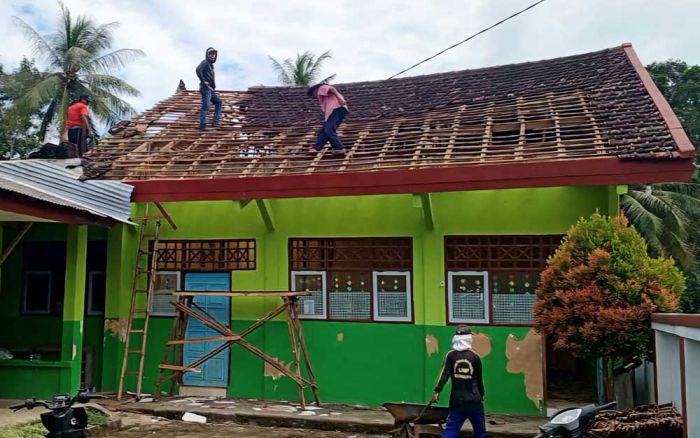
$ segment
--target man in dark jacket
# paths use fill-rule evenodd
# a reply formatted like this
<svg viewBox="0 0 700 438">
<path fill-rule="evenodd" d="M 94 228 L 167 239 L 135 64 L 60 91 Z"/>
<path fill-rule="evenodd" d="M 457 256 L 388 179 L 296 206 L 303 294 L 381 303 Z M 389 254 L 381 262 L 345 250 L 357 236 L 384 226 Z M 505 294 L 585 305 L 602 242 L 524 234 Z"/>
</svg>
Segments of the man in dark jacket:
<svg viewBox="0 0 700 438">
<path fill-rule="evenodd" d="M 447 382 L 448 378 L 451 378 L 452 386 L 449 405 L 450 411 L 442 438 L 457 438 L 464 422 L 468 419 L 472 426 L 475 438 L 486 438 L 483 399 L 485 394 L 482 376 L 482 365 L 480 357 L 471 350 L 472 342 L 472 336 L 471 329 L 466 326 L 458 326 L 452 341 L 453 350 L 448 351 L 444 359 L 440 375 L 432 399 L 436 403 L 439 399 L 439 395 Z"/>
<path fill-rule="evenodd" d="M 205 58 L 196 69 L 196 73 L 200 81 L 200 93 L 202 97 L 200 115 L 200 119 L 199 130 L 205 130 L 207 125 L 207 116 L 210 102 L 214 103 L 215 109 L 213 123 L 216 127 L 220 125 L 220 120 L 222 103 L 215 90 L 216 86 L 215 81 L 215 75 L 214 64 L 216 61 L 218 53 L 214 48 L 210 47 L 206 51 Z"/>
</svg>

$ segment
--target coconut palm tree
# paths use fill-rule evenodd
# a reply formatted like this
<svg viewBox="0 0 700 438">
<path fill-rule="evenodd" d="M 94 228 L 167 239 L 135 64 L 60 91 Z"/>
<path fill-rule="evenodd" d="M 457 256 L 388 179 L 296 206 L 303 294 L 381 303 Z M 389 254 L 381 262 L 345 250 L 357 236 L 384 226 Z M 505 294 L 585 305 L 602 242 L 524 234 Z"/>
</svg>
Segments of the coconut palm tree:
<svg viewBox="0 0 700 438">
<path fill-rule="evenodd" d="M 109 125 L 134 113 L 134 109 L 119 96 L 140 96 L 139 92 L 125 81 L 114 76 L 127 62 L 144 55 L 143 51 L 132 49 L 110 50 L 113 42 L 113 32 L 119 23 L 97 24 L 88 17 L 80 15 L 76 17 L 60 2 L 60 20 L 58 28 L 51 34 L 43 36 L 19 17 L 13 17 L 30 42 L 37 60 L 46 63 L 46 68 L 30 83 L 22 96 L 16 101 L 12 110 L 22 113 L 29 113 L 40 109 L 44 110 L 39 131 L 40 138 L 44 138 L 51 123 L 58 122 L 59 133 L 65 132 L 65 120 L 67 107 L 77 100 L 79 95 L 85 93 L 91 96 L 91 114 L 99 121 Z"/>
<path fill-rule="evenodd" d="M 274 70 L 277 74 L 280 82 L 285 85 L 308 85 L 319 82 L 328 82 L 334 78 L 335 74 L 328 77 L 320 81 L 317 80 L 321 73 L 321 69 L 323 62 L 332 57 L 331 52 L 327 51 L 316 58 L 311 52 L 307 51 L 302 54 L 297 54 L 295 59 L 288 58 L 281 63 L 269 56 Z"/>
<path fill-rule="evenodd" d="M 637 230 L 644 236 L 653 255 L 672 256 L 682 267 L 689 268 L 694 264 L 693 248 L 688 244 L 689 236 L 699 233 L 698 220 L 700 216 L 700 184 L 696 175 L 692 183 L 673 183 L 631 186 L 628 193 L 621 195 L 621 206 L 624 213 Z"/>
</svg>

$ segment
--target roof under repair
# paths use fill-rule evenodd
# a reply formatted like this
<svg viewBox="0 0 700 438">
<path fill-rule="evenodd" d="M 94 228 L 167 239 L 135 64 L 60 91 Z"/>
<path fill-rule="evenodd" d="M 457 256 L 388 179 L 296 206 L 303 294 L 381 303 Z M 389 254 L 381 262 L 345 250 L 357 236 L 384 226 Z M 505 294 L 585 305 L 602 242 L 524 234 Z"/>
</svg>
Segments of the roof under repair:
<svg viewBox="0 0 700 438">
<path fill-rule="evenodd" d="M 104 172 L 101 178 L 125 180 L 136 185 L 136 194 L 158 193 L 171 200 L 186 198 L 165 193 L 175 191 L 165 182 L 176 180 L 247 180 L 244 186 L 264 187 L 264 192 L 247 194 L 260 197 L 304 196 L 303 185 L 329 188 L 308 195 L 371 193 L 349 186 L 340 191 L 336 177 L 350 173 L 394 175 L 403 183 L 412 182 L 402 190 L 388 188 L 380 193 L 479 188 L 574 184 L 564 180 L 584 168 L 606 169 L 606 175 L 637 175 L 620 181 L 607 180 L 597 173 L 582 184 L 654 182 L 653 174 L 661 173 L 666 181 L 689 179 L 694 149 L 672 111 L 655 86 L 629 44 L 586 54 L 548 60 L 396 79 L 335 85 L 349 103 L 350 113 L 337 132 L 349 152 L 344 156 L 331 156 L 329 148 L 315 156 L 307 153 L 323 120 L 316 100 L 305 97 L 306 87 L 254 87 L 245 92 L 217 91 L 223 102 L 222 127 L 202 132 L 197 130 L 200 96 L 198 91 L 180 91 L 135 118 L 119 132 L 105 140 L 88 155 Z M 510 166 L 520 178 L 539 177 L 550 171 L 552 182 L 527 185 L 489 184 L 459 186 L 460 178 L 466 180 L 501 165 Z M 429 170 L 449 171 L 451 185 L 438 186 Z M 245 196 L 247 188 L 231 181 L 225 190 L 228 196 Z M 559 163 L 554 171 L 548 168 L 553 162 Z M 291 189 L 282 195 L 274 191 Z M 648 165 L 624 164 L 641 162 Z"/>
</svg>

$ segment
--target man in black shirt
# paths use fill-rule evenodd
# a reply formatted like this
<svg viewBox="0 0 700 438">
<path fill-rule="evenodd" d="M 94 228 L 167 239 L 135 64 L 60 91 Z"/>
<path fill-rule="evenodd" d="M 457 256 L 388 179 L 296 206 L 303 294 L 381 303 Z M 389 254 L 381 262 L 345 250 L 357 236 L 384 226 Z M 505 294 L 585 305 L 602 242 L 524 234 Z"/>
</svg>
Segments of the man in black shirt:
<svg viewBox="0 0 700 438">
<path fill-rule="evenodd" d="M 202 97 L 200 113 L 200 119 L 199 130 L 206 130 L 207 115 L 210 103 L 214 103 L 215 109 L 213 120 L 213 125 L 220 126 L 220 120 L 222 107 L 222 103 L 215 90 L 216 89 L 214 64 L 217 60 L 218 52 L 210 46 L 206 51 L 204 60 L 200 63 L 196 69 L 196 73 L 200 81 L 200 93 Z"/>
<path fill-rule="evenodd" d="M 445 428 L 442 435 L 443 438 L 457 438 L 464 422 L 468 419 L 472 426 L 475 438 L 486 438 L 483 399 L 485 394 L 482 376 L 482 365 L 480 357 L 471 350 L 472 342 L 472 333 L 470 328 L 466 326 L 458 326 L 452 341 L 453 349 L 448 351 L 444 359 L 442 369 L 432 399 L 433 403 L 439 401 L 439 395 L 450 377 L 452 382 L 449 406 L 450 411 Z"/>
</svg>

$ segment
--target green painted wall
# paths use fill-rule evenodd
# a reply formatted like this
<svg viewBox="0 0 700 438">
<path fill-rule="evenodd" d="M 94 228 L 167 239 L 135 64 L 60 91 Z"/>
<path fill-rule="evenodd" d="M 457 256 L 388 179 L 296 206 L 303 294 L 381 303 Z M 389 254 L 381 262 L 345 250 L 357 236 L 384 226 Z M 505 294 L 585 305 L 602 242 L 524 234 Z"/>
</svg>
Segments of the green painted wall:
<svg viewBox="0 0 700 438">
<path fill-rule="evenodd" d="M 257 243 L 257 270 L 233 272 L 233 290 L 287 290 L 289 286 L 287 251 L 289 237 L 408 236 L 413 238 L 413 291 L 415 322 L 410 324 L 304 321 L 304 330 L 323 401 L 374 404 L 390 401 L 425 402 L 431 394 L 442 358 L 448 347 L 454 328 L 445 325 L 445 303 L 443 237 L 454 234 L 563 234 L 578 218 L 596 211 L 617 212 L 616 187 L 563 187 L 556 188 L 440 193 L 431 195 L 435 228 L 426 230 L 422 209 L 411 195 L 268 200 L 275 231 L 268 231 L 254 202 L 242 208 L 237 201 L 166 203 L 165 207 L 177 222 L 178 228 L 175 232 L 164 223 L 160 239 L 188 239 L 255 238 Z M 107 327 L 104 353 L 103 390 L 116 390 L 122 345 L 117 333 L 127 314 L 137 235 L 132 227 L 115 227 L 109 234 Z M 485 326 L 475 329 L 491 337 L 491 353 L 484 358 L 488 411 L 539 414 L 542 408 L 526 396 L 523 373 L 507 373 L 505 349 L 507 336 L 524 337 L 529 328 Z M 263 362 L 239 347 L 233 347 L 228 395 L 272 399 L 295 399 L 298 393 L 289 378 L 265 376 Z M 255 332 L 247 339 L 285 362 L 291 360 L 286 323 L 278 319 Z M 161 361 L 172 319 L 152 318 L 144 386 L 148 391 L 157 377 L 157 364 Z M 240 330 L 279 304 L 279 298 L 236 298 L 232 304 L 234 329 Z M 429 355 L 426 349 L 427 334 L 439 339 L 439 352 Z"/>
<path fill-rule="evenodd" d="M 93 375 L 98 387 L 101 380 L 103 339 L 103 318 L 95 316 L 83 317 L 85 271 L 84 266 L 87 240 L 107 239 L 106 229 L 80 226 L 67 226 L 62 224 L 36 223 L 21 242 L 41 241 L 67 241 L 66 291 L 70 291 L 64 300 L 64 315 L 23 315 L 21 311 L 22 269 L 23 247 L 20 243 L 0 269 L 0 313 L 5 329 L 0 331 L 0 345 L 17 352 L 17 360 L 0 361 L 0 397 L 49 397 L 60 391 L 74 391 L 80 379 L 80 359 L 82 347 L 87 345 L 93 352 Z M 2 224 L 3 248 L 11 242 L 22 226 L 14 224 Z M 40 361 L 26 361 L 30 350 L 37 348 L 56 350 L 52 352 L 42 352 Z"/>
</svg>

